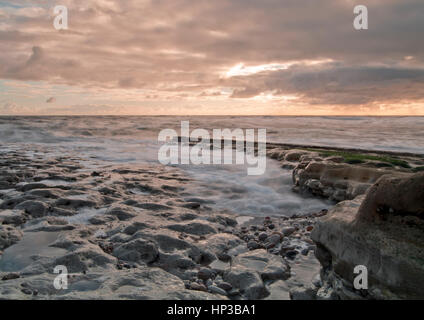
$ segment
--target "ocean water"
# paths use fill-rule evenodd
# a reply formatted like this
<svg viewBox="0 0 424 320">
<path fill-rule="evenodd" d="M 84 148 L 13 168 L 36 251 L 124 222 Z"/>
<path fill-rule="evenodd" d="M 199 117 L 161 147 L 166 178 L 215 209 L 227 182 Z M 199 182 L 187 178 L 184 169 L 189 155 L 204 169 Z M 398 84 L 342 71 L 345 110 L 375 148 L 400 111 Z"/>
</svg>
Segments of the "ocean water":
<svg viewBox="0 0 424 320">
<path fill-rule="evenodd" d="M 269 116 L 241 117 L 233 116 L 211 117 L 148 117 L 95 116 L 91 117 L 0 117 L 0 152 L 8 152 L 12 150 L 28 150 L 28 156 L 38 156 L 37 152 L 32 151 L 38 146 L 47 147 L 54 154 L 61 155 L 66 154 L 92 160 L 91 165 L 112 164 L 141 164 L 146 163 L 160 165 L 157 159 L 159 145 L 157 138 L 161 129 L 175 129 L 179 134 L 181 121 L 190 120 L 190 129 L 201 128 L 208 130 L 229 128 L 254 129 L 267 128 L 267 142 L 328 146 L 415 153 L 424 154 L 424 117 L 273 117 Z M 268 159 L 266 173 L 261 176 L 247 176 L 247 167 L 242 165 L 210 166 L 186 166 L 180 167 L 197 182 L 187 191 L 194 197 L 203 199 L 217 208 L 247 215 L 270 215 L 304 213 L 320 210 L 331 205 L 319 199 L 304 198 L 292 192 L 291 173 L 280 168 L 276 161 Z"/>
</svg>

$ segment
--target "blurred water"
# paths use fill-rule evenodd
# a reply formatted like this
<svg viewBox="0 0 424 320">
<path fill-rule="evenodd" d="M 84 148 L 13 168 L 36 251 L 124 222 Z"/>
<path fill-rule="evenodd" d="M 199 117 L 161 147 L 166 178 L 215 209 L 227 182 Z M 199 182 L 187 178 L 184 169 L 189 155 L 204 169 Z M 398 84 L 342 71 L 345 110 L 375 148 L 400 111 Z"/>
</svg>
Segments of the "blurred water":
<svg viewBox="0 0 424 320">
<path fill-rule="evenodd" d="M 179 133 L 181 120 L 190 120 L 190 129 L 203 128 L 208 130 L 230 128 L 255 129 L 266 128 L 268 142 L 314 145 L 419 153 L 424 154 L 424 117 L 247 117 L 230 116 L 226 117 L 144 117 L 96 116 L 94 117 L 0 117 L 0 152 L 6 153 L 15 150 L 28 150 L 28 155 L 34 157 L 43 156 L 43 152 L 33 152 L 34 148 L 47 148 L 52 155 L 68 155 L 94 160 L 87 165 L 145 163 L 158 164 L 157 155 L 159 145 L 156 138 L 162 129 L 174 129 Z M 188 191 L 192 196 L 208 200 L 217 208 L 231 210 L 240 214 L 258 215 L 303 213 L 322 209 L 328 205 L 319 199 L 305 199 L 291 192 L 291 179 L 290 172 L 281 169 L 275 161 L 268 160 L 266 173 L 262 176 L 248 176 L 246 166 L 227 165 L 223 166 L 182 166 L 181 168 L 197 181 Z"/>
</svg>

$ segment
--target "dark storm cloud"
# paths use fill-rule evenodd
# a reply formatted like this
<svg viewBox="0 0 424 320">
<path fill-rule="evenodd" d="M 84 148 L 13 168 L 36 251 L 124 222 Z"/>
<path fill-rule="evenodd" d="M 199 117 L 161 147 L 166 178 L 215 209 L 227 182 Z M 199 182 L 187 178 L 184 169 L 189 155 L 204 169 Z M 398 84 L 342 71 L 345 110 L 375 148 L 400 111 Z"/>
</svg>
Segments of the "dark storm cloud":
<svg viewBox="0 0 424 320">
<path fill-rule="evenodd" d="M 424 69 L 392 67 L 354 66 L 353 67 L 329 63 L 318 67 L 294 66 L 286 70 L 270 72 L 265 72 L 246 77 L 238 77 L 230 80 L 234 86 L 241 87 L 233 92 L 232 98 L 246 98 L 255 96 L 262 92 L 271 91 L 275 94 L 286 95 L 297 94 L 302 96 L 307 102 L 315 104 L 364 104 L 376 101 L 388 101 L 419 100 L 424 98 Z"/>
</svg>

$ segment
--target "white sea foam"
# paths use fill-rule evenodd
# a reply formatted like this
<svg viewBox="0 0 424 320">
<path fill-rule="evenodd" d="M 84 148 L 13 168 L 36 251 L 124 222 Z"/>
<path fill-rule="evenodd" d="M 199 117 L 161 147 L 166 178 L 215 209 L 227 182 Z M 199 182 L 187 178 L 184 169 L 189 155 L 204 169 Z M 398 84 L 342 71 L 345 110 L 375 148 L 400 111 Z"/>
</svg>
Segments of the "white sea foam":
<svg viewBox="0 0 424 320">
<path fill-rule="evenodd" d="M 159 145 L 157 141 L 158 133 L 165 128 L 179 128 L 182 120 L 189 120 L 192 128 L 202 128 L 209 130 L 216 128 L 241 128 L 248 129 L 267 128 L 267 141 L 292 144 L 313 145 L 418 153 L 424 154 L 424 117 L 240 117 L 234 116 L 226 117 L 100 117 L 0 117 L 0 152 L 5 153 L 26 149 L 29 144 L 39 148 L 47 147 L 50 156 L 69 154 L 84 159 L 91 159 L 94 163 L 84 160 L 84 165 L 91 167 L 98 165 L 142 163 L 159 164 L 157 158 Z M 291 192 L 291 183 L 290 173 L 280 168 L 276 162 L 269 159 L 265 175 L 256 177 L 247 177 L 245 166 L 190 166 L 181 168 L 197 181 L 189 191 L 192 196 L 212 201 L 217 208 L 230 210 L 239 214 L 254 215 L 300 213 L 317 210 L 328 205 L 317 199 L 305 199 Z M 30 156 L 40 155 L 31 152 Z"/>
</svg>

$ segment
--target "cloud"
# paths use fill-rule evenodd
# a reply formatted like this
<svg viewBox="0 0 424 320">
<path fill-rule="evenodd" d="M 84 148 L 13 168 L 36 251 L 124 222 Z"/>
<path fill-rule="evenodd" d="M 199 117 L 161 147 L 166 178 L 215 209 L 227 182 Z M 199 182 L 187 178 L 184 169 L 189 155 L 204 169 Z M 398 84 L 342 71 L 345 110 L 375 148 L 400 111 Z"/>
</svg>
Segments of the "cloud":
<svg viewBox="0 0 424 320">
<path fill-rule="evenodd" d="M 19 0 L 4 8 L 0 6 L 0 40 L 2 47 L 0 54 L 0 79 L 16 80 L 29 82 L 38 81 L 50 84 L 72 86 L 95 91 L 117 89 L 133 90 L 141 96 L 158 97 L 162 99 L 223 99 L 228 95 L 216 95 L 224 88 L 230 92 L 233 99 L 249 99 L 268 92 L 278 96 L 292 95 L 312 107 L 319 105 L 353 105 L 395 101 L 422 101 L 422 72 L 424 65 L 422 33 L 424 21 L 422 0 L 365 0 L 361 1 L 317 0 L 165 0 L 161 1 L 139 0 L 84 0 L 41 1 Z M 353 27 L 353 7 L 357 4 L 367 5 L 369 12 L 369 31 L 356 31 Z M 56 3 L 69 7 L 69 30 L 56 31 L 53 27 L 53 7 Z"/>
<path fill-rule="evenodd" d="M 298 95 L 303 101 L 313 104 L 348 105 L 367 104 L 377 102 L 395 102 L 412 100 L 424 100 L 424 69 L 416 68 L 369 66 L 347 66 L 343 64 L 329 63 L 317 67 L 297 65 L 293 66 L 286 70 L 266 72 L 246 77 L 239 77 L 229 80 L 228 85 L 240 87 L 233 92 L 232 98 L 247 98 L 256 96 L 264 92 L 271 92 L 275 95 Z"/>
</svg>

